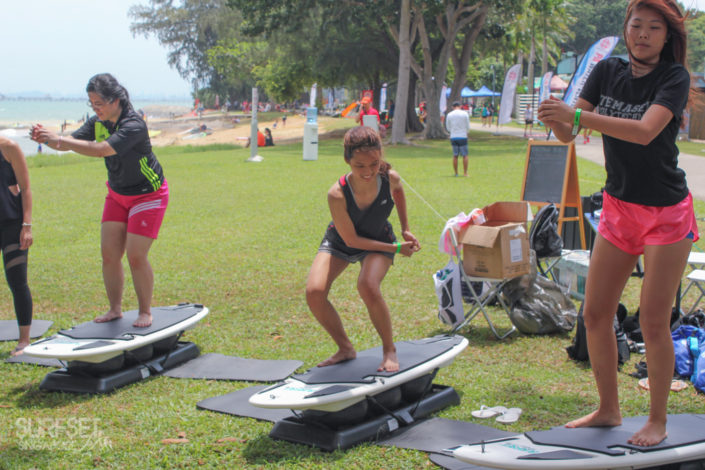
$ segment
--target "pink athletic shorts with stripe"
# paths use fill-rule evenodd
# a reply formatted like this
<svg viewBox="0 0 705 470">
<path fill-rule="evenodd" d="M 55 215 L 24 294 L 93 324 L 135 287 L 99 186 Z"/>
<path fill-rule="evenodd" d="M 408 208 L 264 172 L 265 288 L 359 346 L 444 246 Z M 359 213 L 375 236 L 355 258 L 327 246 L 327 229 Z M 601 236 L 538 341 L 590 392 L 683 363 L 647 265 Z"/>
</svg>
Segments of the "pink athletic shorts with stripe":
<svg viewBox="0 0 705 470">
<path fill-rule="evenodd" d="M 151 238 L 156 239 L 165 214 L 169 198 L 169 191 L 166 178 L 161 187 L 156 191 L 148 194 L 131 196 L 121 195 L 112 190 L 108 184 L 108 193 L 106 197 L 102 218 L 102 222 L 110 221 L 127 223 L 127 232 Z"/>
<path fill-rule="evenodd" d="M 598 227 L 598 231 L 603 237 L 623 251 L 630 254 L 637 255 L 643 254 L 645 245 L 665 245 L 675 243 L 690 237 L 695 243 L 699 238 L 698 229 L 694 213 L 692 197 L 690 193 L 680 202 L 674 205 L 662 207 L 642 205 L 626 202 L 611 196 L 607 192 L 603 192 L 603 206 Z"/>
</svg>

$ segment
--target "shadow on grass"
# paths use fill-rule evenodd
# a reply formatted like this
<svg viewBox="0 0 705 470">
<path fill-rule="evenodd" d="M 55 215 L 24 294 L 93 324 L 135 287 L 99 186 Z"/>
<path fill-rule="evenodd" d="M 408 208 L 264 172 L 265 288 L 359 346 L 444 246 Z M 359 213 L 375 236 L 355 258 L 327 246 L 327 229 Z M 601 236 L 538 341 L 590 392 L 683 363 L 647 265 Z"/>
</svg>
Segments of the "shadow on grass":
<svg viewBox="0 0 705 470">
<path fill-rule="evenodd" d="M 95 395 L 87 394 L 57 392 L 48 392 L 39 389 L 39 384 L 33 383 L 29 386 L 23 386 L 12 388 L 4 397 L 9 401 L 14 401 L 17 407 L 25 409 L 48 408 L 58 408 L 73 404 L 79 404 L 93 399 Z"/>
<path fill-rule="evenodd" d="M 317 448 L 311 447 L 301 444 L 297 444 L 273 439 L 268 436 L 261 436 L 255 439 L 250 440 L 243 450 L 242 455 L 249 463 L 253 465 L 276 464 L 284 466 L 302 465 L 304 461 L 310 460 L 326 467 L 326 463 L 331 463 L 340 460 L 343 456 L 345 451 L 341 451 L 327 452 Z"/>
</svg>

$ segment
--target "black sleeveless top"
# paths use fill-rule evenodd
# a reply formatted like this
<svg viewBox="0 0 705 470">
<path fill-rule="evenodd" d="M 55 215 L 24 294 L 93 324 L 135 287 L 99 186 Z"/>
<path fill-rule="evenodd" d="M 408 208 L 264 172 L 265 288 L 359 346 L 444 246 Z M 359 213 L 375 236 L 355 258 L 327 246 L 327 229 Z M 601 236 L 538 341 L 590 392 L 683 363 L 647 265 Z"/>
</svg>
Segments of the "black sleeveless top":
<svg viewBox="0 0 705 470">
<path fill-rule="evenodd" d="M 16 176 L 10 163 L 6 160 L 0 151 L 0 221 L 17 220 L 22 219 L 22 207 L 20 195 L 14 195 L 9 189 L 9 187 L 17 184 Z"/>
<path fill-rule="evenodd" d="M 391 195 L 389 178 L 378 176 L 380 184 L 377 196 L 370 206 L 363 211 L 358 207 L 351 188 L 347 180 L 347 175 L 343 175 L 338 182 L 343 192 L 346 202 L 346 208 L 358 236 L 392 244 L 396 239 L 391 224 L 388 220 L 394 206 Z M 349 255 L 353 255 L 363 252 L 363 250 L 347 247 L 331 221 L 328 226 L 325 237 L 335 248 Z"/>
</svg>

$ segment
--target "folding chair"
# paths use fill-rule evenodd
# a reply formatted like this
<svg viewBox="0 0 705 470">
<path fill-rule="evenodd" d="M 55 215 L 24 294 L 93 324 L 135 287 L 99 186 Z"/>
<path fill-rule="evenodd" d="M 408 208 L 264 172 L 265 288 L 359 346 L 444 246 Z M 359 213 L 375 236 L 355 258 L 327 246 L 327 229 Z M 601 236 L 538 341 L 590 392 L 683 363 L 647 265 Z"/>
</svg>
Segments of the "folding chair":
<svg viewBox="0 0 705 470">
<path fill-rule="evenodd" d="M 501 293 L 502 288 L 510 279 L 495 279 L 479 277 L 472 277 L 467 275 L 464 270 L 456 235 L 452 229 L 449 232 L 461 274 L 461 281 L 464 282 L 469 289 L 473 301 L 472 306 L 462 322 L 459 323 L 452 329 L 451 334 L 453 334 L 469 323 L 480 313 L 482 313 L 492 332 L 499 340 L 504 339 L 514 332 L 517 328 L 512 324 L 512 328 L 503 334 L 499 334 L 486 310 L 489 302 L 496 297 L 499 303 L 509 318 L 510 310 L 502 298 Z M 472 286 L 472 282 L 481 282 L 489 285 L 489 289 L 478 294 Z"/>
<path fill-rule="evenodd" d="M 705 270 L 697 269 L 688 274 L 687 278 L 689 281 L 688 287 L 686 288 L 686 292 L 691 286 L 695 286 L 700 292 L 700 294 L 691 308 L 689 312 L 690 313 L 694 312 L 698 305 L 705 295 Z"/>
<path fill-rule="evenodd" d="M 697 270 L 702 268 L 705 264 L 705 252 L 695 252 L 691 251 L 689 255 L 687 263 L 693 270 Z M 685 289 L 681 292 L 681 299 L 685 297 L 690 288 L 696 283 L 689 278 L 689 282 Z"/>
</svg>

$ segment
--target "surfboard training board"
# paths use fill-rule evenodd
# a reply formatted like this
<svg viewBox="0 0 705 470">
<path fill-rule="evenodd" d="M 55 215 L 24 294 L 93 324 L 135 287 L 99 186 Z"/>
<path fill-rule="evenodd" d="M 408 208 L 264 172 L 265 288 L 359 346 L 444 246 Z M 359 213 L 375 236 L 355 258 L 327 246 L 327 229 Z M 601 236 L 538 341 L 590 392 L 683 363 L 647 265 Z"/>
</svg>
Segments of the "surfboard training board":
<svg viewBox="0 0 705 470">
<path fill-rule="evenodd" d="M 461 336 L 440 335 L 435 337 L 395 343 L 401 369 L 397 372 L 377 372 L 382 359 L 382 346 L 359 352 L 355 359 L 324 367 L 315 367 L 303 374 L 295 375 L 281 382 L 252 395 L 249 400 L 252 405 L 267 408 L 309 409 L 331 412 L 339 411 L 365 399 L 425 375 L 431 374 L 434 369 L 449 365 L 459 353 L 467 347 L 469 341 Z"/>
<path fill-rule="evenodd" d="M 104 323 L 89 321 L 59 332 L 52 336 L 33 343 L 25 348 L 25 354 L 45 358 L 55 358 L 61 360 L 100 363 L 119 355 L 126 351 L 130 351 L 176 335 L 183 331 L 194 327 L 196 323 L 209 313 L 209 309 L 199 304 L 180 304 L 172 306 L 152 308 L 153 321 L 150 327 L 140 328 L 132 326 L 138 315 L 138 310 L 125 311 L 122 318 Z"/>
<path fill-rule="evenodd" d="M 449 450 L 456 459 L 479 466 L 506 469 L 566 469 L 638 469 L 694 460 L 705 459 L 705 415 L 680 414 L 669 415 L 667 427 L 668 437 L 657 446 L 643 447 L 630 444 L 626 441 L 646 423 L 646 416 L 625 418 L 622 425 L 613 427 L 566 428 L 562 426 L 546 431 L 535 431 L 481 443 L 468 444 Z"/>
</svg>

